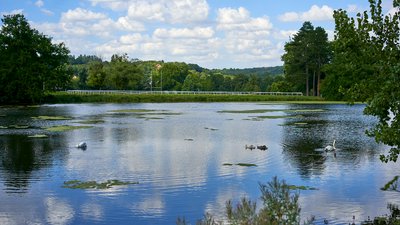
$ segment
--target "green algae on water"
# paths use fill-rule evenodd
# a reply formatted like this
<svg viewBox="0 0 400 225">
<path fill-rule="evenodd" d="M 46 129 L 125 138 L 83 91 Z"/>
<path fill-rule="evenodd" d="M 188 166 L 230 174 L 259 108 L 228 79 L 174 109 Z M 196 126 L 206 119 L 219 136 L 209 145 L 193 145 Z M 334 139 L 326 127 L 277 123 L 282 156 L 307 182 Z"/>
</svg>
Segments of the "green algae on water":
<svg viewBox="0 0 400 225">
<path fill-rule="evenodd" d="M 32 119 L 43 120 L 69 120 L 73 119 L 71 117 L 57 116 L 39 116 L 35 117 L 31 117 Z"/>
<path fill-rule="evenodd" d="M 72 180 L 70 181 L 65 181 L 63 187 L 62 185 L 63 188 L 76 189 L 108 189 L 113 187 L 114 186 L 121 186 L 133 184 L 140 184 L 137 182 L 125 182 L 118 180 L 108 180 L 105 182 L 99 183 L 95 181 L 84 181 L 76 180 Z"/>
<path fill-rule="evenodd" d="M 27 137 L 31 138 L 47 138 L 48 136 L 44 134 L 38 134 L 29 136 Z"/>
<path fill-rule="evenodd" d="M 74 130 L 79 129 L 85 129 L 94 127 L 92 126 L 75 126 L 63 125 L 59 125 L 61 126 L 56 126 L 45 128 L 45 130 L 53 132 L 61 132 Z"/>
</svg>

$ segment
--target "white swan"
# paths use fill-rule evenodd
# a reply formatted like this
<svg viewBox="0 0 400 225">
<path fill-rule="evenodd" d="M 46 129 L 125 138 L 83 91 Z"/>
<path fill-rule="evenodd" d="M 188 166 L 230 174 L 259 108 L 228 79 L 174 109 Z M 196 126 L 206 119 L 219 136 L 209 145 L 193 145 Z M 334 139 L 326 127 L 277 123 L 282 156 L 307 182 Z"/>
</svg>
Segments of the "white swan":
<svg viewBox="0 0 400 225">
<path fill-rule="evenodd" d="M 82 149 L 86 149 L 87 147 L 87 146 L 86 142 L 81 142 L 75 147 Z"/>
<path fill-rule="evenodd" d="M 332 145 L 329 145 L 325 147 L 325 151 L 335 151 L 336 149 L 335 145 L 336 141 L 337 140 L 334 140 Z"/>
</svg>

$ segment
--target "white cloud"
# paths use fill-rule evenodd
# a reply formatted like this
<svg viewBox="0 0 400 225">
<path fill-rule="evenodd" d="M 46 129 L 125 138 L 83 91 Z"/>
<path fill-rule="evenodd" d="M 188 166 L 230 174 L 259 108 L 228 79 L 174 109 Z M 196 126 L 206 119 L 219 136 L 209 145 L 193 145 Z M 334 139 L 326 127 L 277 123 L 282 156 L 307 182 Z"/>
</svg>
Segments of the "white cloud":
<svg viewBox="0 0 400 225">
<path fill-rule="evenodd" d="M 174 24 L 177 23 L 194 23 L 206 20 L 209 13 L 209 6 L 206 0 L 91 0 L 93 6 L 100 5 L 106 8 L 116 11 L 127 11 L 127 17 L 143 21 L 162 22 L 166 22 Z"/>
<path fill-rule="evenodd" d="M 92 12 L 92 11 L 80 8 L 77 8 L 73 10 L 69 10 L 65 13 L 62 13 L 61 20 L 62 21 L 70 21 L 68 22 L 75 21 L 86 21 L 97 20 L 106 19 L 107 17 L 105 14 L 101 13 Z"/>
<path fill-rule="evenodd" d="M 55 13 L 47 9 L 43 8 L 40 10 L 45 14 L 49 16 L 53 16 L 54 14 Z"/>
<path fill-rule="evenodd" d="M 291 12 L 283 13 L 285 14 L 279 16 L 279 20 L 283 21 L 284 22 L 293 22 L 312 21 L 322 21 L 333 20 L 333 15 L 334 9 L 326 5 L 321 6 L 323 7 L 316 6 L 318 5 L 313 5 L 308 11 L 304 12 Z"/>
<path fill-rule="evenodd" d="M 206 28 L 201 27 L 197 27 L 193 29 L 190 29 L 186 28 L 180 29 L 175 28 L 169 29 L 159 28 L 154 31 L 154 36 L 157 38 L 186 38 L 203 39 L 212 38 L 214 34 L 214 30 L 210 27 L 204 27 Z"/>
<path fill-rule="evenodd" d="M 241 7 L 236 10 L 231 8 L 222 8 L 218 10 L 217 23 L 218 23 L 217 28 L 223 30 L 237 30 L 254 31 L 258 31 L 262 30 L 267 31 L 272 28 L 272 23 L 265 17 L 255 18 L 251 18 L 249 11 L 242 7 Z"/>
<path fill-rule="evenodd" d="M 347 6 L 347 11 L 351 13 L 354 13 L 359 11 L 359 9 L 357 5 L 353 4 Z"/>
<path fill-rule="evenodd" d="M 41 0 L 39 0 L 35 2 L 35 5 L 40 8 L 43 6 L 44 6 L 44 2 Z"/>
</svg>

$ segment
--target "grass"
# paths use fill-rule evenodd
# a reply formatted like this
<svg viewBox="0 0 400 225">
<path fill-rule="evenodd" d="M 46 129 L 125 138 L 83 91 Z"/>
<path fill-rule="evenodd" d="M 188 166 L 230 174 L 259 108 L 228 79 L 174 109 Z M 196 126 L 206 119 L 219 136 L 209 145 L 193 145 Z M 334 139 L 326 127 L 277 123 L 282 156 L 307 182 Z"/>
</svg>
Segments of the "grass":
<svg viewBox="0 0 400 225">
<path fill-rule="evenodd" d="M 69 131 L 77 129 L 81 129 L 92 128 L 92 126 L 75 126 L 63 125 L 59 125 L 61 126 L 56 126 L 45 128 L 45 130 L 53 132 L 62 132 Z"/>
<path fill-rule="evenodd" d="M 107 180 L 106 182 L 100 183 L 99 183 L 95 181 L 85 181 L 87 182 L 76 180 L 70 180 L 72 181 L 68 181 L 64 182 L 63 188 L 76 189 L 108 189 L 113 187 L 114 186 L 119 186 L 133 184 L 138 184 L 138 182 L 125 182 L 117 180 Z"/>
<path fill-rule="evenodd" d="M 286 103 L 303 103 L 313 104 L 317 102 L 321 102 L 328 103 L 319 97 L 305 96 L 289 96 L 267 95 L 216 95 L 200 94 L 192 95 L 170 94 L 79 94 L 63 92 L 48 93 L 44 100 L 45 103 L 134 103 L 143 102 L 147 103 L 178 102 L 265 102 L 270 101 Z"/>
</svg>

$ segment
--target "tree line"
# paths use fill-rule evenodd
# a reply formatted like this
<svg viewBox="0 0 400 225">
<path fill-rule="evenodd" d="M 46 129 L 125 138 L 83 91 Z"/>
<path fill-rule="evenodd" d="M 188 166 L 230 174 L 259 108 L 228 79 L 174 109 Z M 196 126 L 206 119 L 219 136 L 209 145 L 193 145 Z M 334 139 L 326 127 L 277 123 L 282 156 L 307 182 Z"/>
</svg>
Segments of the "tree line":
<svg viewBox="0 0 400 225">
<path fill-rule="evenodd" d="M 71 89 L 134 90 L 147 90 L 160 91 L 164 90 L 185 91 L 247 91 L 251 92 L 270 91 L 289 91 L 279 88 L 278 84 L 285 79 L 283 75 L 277 73 L 282 72 L 281 67 L 244 69 L 245 70 L 233 69 L 214 69 L 212 70 L 200 67 L 196 64 L 189 64 L 182 62 L 144 61 L 137 59 L 130 59 L 127 54 L 114 54 L 109 61 L 103 61 L 100 57 L 89 55 L 69 56 L 69 62 L 73 75 L 69 88 Z"/>
</svg>

